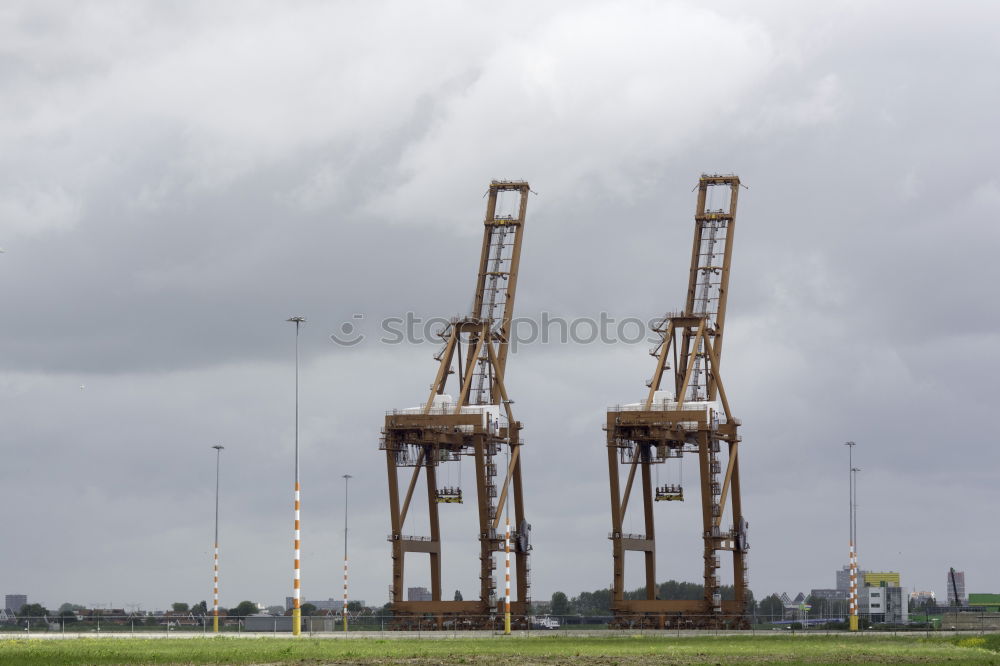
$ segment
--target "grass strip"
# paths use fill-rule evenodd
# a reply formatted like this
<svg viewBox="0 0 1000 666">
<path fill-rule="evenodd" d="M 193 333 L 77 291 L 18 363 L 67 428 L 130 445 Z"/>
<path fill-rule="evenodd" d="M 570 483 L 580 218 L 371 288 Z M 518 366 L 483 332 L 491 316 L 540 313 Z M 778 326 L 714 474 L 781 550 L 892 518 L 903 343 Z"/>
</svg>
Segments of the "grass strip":
<svg viewBox="0 0 1000 666">
<path fill-rule="evenodd" d="M 122 664 L 406 664 L 410 666 L 429 664 L 618 664 L 623 665 L 658 664 L 889 664 L 1000 664 L 1000 635 L 970 638 L 936 639 L 901 636 L 771 636 L 667 637 L 635 636 L 589 637 L 553 636 L 524 638 L 386 639 L 245 638 L 227 637 L 180 639 L 144 639 L 92 638 L 46 640 L 21 638 L 0 640 L 0 663 L 5 665 Z"/>
</svg>

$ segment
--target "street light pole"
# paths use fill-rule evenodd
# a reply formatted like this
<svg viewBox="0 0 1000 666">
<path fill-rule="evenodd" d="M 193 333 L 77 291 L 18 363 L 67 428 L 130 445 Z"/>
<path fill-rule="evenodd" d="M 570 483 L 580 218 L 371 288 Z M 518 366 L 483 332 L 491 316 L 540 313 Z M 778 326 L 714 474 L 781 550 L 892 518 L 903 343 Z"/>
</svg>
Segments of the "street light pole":
<svg viewBox="0 0 1000 666">
<path fill-rule="evenodd" d="M 854 478 L 853 473 L 853 448 L 857 444 L 852 441 L 847 441 L 844 446 L 849 447 L 849 540 L 853 550 L 854 538 L 854 497 L 853 482 Z"/>
<path fill-rule="evenodd" d="M 348 498 L 349 500 L 348 490 L 349 480 L 353 477 L 349 474 L 344 474 L 343 477 L 345 481 L 345 507 L 344 530 L 344 578 L 343 601 L 342 611 L 343 623 L 343 631 L 347 633 L 348 627 L 348 529 Z"/>
<path fill-rule="evenodd" d="M 857 473 L 862 469 L 858 467 L 852 467 L 853 483 L 853 517 L 855 564 L 856 574 L 858 578 L 858 586 L 860 587 L 862 581 L 860 579 L 860 572 L 858 568 L 858 554 L 859 552 L 857 534 L 857 481 Z M 858 613 L 860 616 L 860 600 L 858 596 L 856 604 L 858 607 Z"/>
<path fill-rule="evenodd" d="M 219 577 L 219 539 L 218 535 L 219 515 L 219 491 L 220 469 L 221 451 L 225 448 L 221 445 L 214 445 L 212 448 L 216 450 L 217 455 L 216 476 L 215 509 L 214 550 L 213 575 L 213 633 L 218 633 L 219 629 L 218 619 L 219 613 L 219 593 L 218 589 Z"/>
<path fill-rule="evenodd" d="M 857 477 L 857 473 L 861 471 L 861 467 L 853 467 L 851 469 L 853 480 L 852 484 L 853 490 L 852 502 L 853 506 L 853 540 L 855 556 L 855 561 L 859 560 L 859 546 L 857 534 L 857 510 L 858 506 L 857 499 L 857 490 L 858 484 Z M 860 572 L 859 575 L 858 585 L 861 586 Z"/>
<path fill-rule="evenodd" d="M 857 499 L 857 472 L 861 472 L 861 468 L 857 467 L 852 467 L 853 483 L 853 495 L 852 499 L 853 509 L 853 541 L 856 555 L 856 557 L 859 551 L 859 547 L 857 533 L 857 510 L 858 506 Z"/>
<path fill-rule="evenodd" d="M 300 516 L 299 442 L 299 333 L 301 324 L 305 322 L 305 318 L 300 316 L 293 316 L 286 321 L 295 323 L 295 408 L 294 439 L 294 553 L 292 628 L 293 637 L 301 634 L 301 591 L 300 557 L 301 547 Z"/>
</svg>

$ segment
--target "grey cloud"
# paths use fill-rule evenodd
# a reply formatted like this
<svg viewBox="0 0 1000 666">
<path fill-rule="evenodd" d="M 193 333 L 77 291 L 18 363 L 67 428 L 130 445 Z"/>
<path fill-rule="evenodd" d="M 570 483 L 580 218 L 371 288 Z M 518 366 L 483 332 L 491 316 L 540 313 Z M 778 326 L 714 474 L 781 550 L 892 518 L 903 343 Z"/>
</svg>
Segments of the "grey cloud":
<svg viewBox="0 0 1000 666">
<path fill-rule="evenodd" d="M 334 345 L 327 336 L 360 312 L 369 331 L 386 315 L 457 315 L 470 303 L 486 184 L 493 177 L 526 177 L 533 185 L 517 306 L 521 315 L 655 317 L 683 302 L 697 173 L 735 170 L 743 179 L 724 366 L 734 408 L 745 424 L 743 500 L 752 526 L 751 584 L 757 595 L 829 585 L 846 552 L 844 439 L 855 439 L 862 472 L 860 534 L 865 567 L 902 570 L 905 585 L 939 590 L 946 566 L 964 567 L 975 590 L 997 589 L 989 525 L 997 460 L 979 419 L 991 412 L 1000 360 L 996 298 L 1000 176 L 997 166 L 994 10 L 971 2 L 956 10 L 842 3 L 822 9 L 785 3 L 623 6 L 597 2 L 547 5 L 524 30 L 513 30 L 458 2 L 429 12 L 393 2 L 353 7 L 304 3 L 281 13 L 266 5 L 134 5 L 116 14 L 97 4 L 78 5 L 70 15 L 43 5 L 13 5 L 1 16 L 0 209 L 0 413 L 5 424 L 0 479 L 6 497 L 38 497 L 8 518 L 7 530 L 35 550 L 3 549 L 0 588 L 32 580 L 31 600 L 165 604 L 204 599 L 210 591 L 211 443 L 223 442 L 223 605 L 247 598 L 279 603 L 291 586 L 291 331 L 284 318 L 303 313 L 303 420 L 305 596 L 337 595 L 343 472 L 354 474 L 351 545 L 356 596 L 383 604 L 390 575 L 384 473 L 377 442 L 383 411 L 418 403 L 433 375 L 432 346 Z M 527 500 L 536 539 L 533 597 L 605 586 L 610 577 L 605 459 L 600 425 L 606 406 L 638 399 L 653 368 L 644 345 L 524 345 L 511 360 L 508 380 L 525 433 Z M 696 579 L 699 554 L 690 510 L 660 514 L 659 529 L 689 551 L 660 553 L 660 576 Z M 451 555 L 447 584 L 472 594 L 475 571 Z M 448 516 L 455 548 L 467 550 L 466 511 Z"/>
</svg>

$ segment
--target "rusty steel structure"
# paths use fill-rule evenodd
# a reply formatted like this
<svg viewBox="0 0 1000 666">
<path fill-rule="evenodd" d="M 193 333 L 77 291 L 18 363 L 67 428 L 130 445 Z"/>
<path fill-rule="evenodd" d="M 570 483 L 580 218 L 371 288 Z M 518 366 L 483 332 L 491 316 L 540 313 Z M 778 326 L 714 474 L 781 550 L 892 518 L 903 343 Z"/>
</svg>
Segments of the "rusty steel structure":
<svg viewBox="0 0 1000 666">
<path fill-rule="evenodd" d="M 699 178 L 694 237 L 686 302 L 683 312 L 667 314 L 655 327 L 662 340 L 650 353 L 657 361 L 645 401 L 608 410 L 606 428 L 611 500 L 613 565 L 612 611 L 618 626 L 697 627 L 747 627 L 745 608 L 748 580 L 746 523 L 741 506 L 739 465 L 740 421 L 733 417 L 721 374 L 720 366 L 740 180 L 735 175 L 703 175 Z M 697 457 L 704 547 L 704 597 L 699 600 L 657 599 L 654 505 L 656 501 L 670 501 L 669 507 L 698 497 L 695 493 L 684 494 L 683 482 L 659 484 L 660 469 L 680 466 L 685 455 Z M 644 554 L 646 599 L 625 599 L 625 555 L 632 550 Z M 623 524 L 637 475 L 642 491 L 633 506 L 641 506 L 644 533 L 625 533 Z M 732 553 L 734 599 L 723 600 L 720 591 L 720 551 Z"/>
<path fill-rule="evenodd" d="M 514 526 L 511 536 L 516 566 L 516 597 L 509 604 L 517 626 L 524 626 L 529 598 L 530 525 L 526 522 L 522 488 L 520 423 L 515 418 L 504 382 L 529 188 L 527 181 L 493 181 L 489 188 L 478 276 L 471 315 L 453 319 L 440 334 L 444 347 L 436 356 L 438 369 L 427 400 L 421 407 L 392 411 L 386 415 L 379 448 L 385 452 L 388 476 L 393 570 L 390 604 L 397 627 L 411 625 L 465 628 L 490 627 L 496 616 L 504 614 L 503 601 L 496 594 L 496 555 L 505 551 L 505 533 L 500 523 L 513 504 Z M 480 582 L 479 600 L 442 600 L 442 545 L 438 508 L 465 502 L 461 486 L 438 486 L 439 467 L 460 462 L 464 456 L 473 460 L 478 520 Z M 429 602 L 403 599 L 406 555 L 415 553 L 429 555 L 431 595 Z M 430 534 L 424 535 L 405 534 L 406 518 L 422 472 L 426 491 Z M 445 391 L 451 376 L 457 379 L 458 396 L 454 398 Z M 412 469 L 404 489 L 399 484 L 402 469 Z"/>
</svg>

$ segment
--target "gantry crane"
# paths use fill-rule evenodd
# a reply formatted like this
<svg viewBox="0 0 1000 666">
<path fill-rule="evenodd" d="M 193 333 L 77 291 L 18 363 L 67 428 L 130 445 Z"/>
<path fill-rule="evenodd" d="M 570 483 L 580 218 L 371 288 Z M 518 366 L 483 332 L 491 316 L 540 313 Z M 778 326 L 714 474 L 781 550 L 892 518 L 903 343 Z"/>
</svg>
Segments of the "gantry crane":
<svg viewBox="0 0 1000 666">
<path fill-rule="evenodd" d="M 396 624 L 406 627 L 430 616 L 435 626 L 476 627 L 491 626 L 493 614 L 504 611 L 496 593 L 496 554 L 506 549 L 506 532 L 501 523 L 513 503 L 514 522 L 509 549 L 515 554 L 516 594 L 509 608 L 517 627 L 525 624 L 529 590 L 530 527 L 525 518 L 522 489 L 520 423 L 515 419 L 504 381 L 529 187 L 524 181 L 494 181 L 490 184 L 478 277 L 470 316 L 453 319 L 440 335 L 445 346 L 437 356 L 438 369 L 427 400 L 421 407 L 394 411 L 386 415 L 380 448 L 386 452 L 392 532 L 390 536 L 393 564 L 391 606 Z M 461 602 L 441 599 L 442 542 L 439 526 L 439 505 L 461 504 L 465 498 L 460 486 L 438 487 L 438 468 L 449 463 L 460 463 L 464 455 L 474 461 L 480 545 L 480 599 Z M 404 563 L 408 552 L 429 554 L 431 589 L 430 601 L 404 600 Z M 429 535 L 404 535 L 408 510 L 423 469 L 429 514 Z M 401 468 L 413 468 L 401 499 L 399 479 Z M 450 376 L 457 375 L 457 398 L 445 393 Z M 502 473 L 498 489 L 498 468 Z"/>
<path fill-rule="evenodd" d="M 740 178 L 732 175 L 702 175 L 699 181 L 694 238 L 685 310 L 667 315 L 655 326 L 662 340 L 650 353 L 658 360 L 644 401 L 608 410 L 606 427 L 611 499 L 613 562 L 612 611 L 619 626 L 682 626 L 693 627 L 744 626 L 747 579 L 747 524 L 741 511 L 738 420 L 733 417 L 720 373 L 720 365 Z M 670 505 L 686 500 L 679 470 L 677 483 L 658 483 L 660 466 L 678 468 L 685 454 L 698 457 L 704 550 L 704 598 L 696 601 L 657 599 L 654 502 L 674 500 Z M 644 553 L 646 599 L 625 600 L 625 554 L 630 551 Z M 642 506 L 643 533 L 625 533 L 623 526 L 636 475 L 640 477 L 641 497 L 634 503 Z M 720 551 L 732 552 L 734 600 L 723 600 L 720 593 Z M 720 191 L 724 194 L 716 208 L 714 201 Z"/>
</svg>

